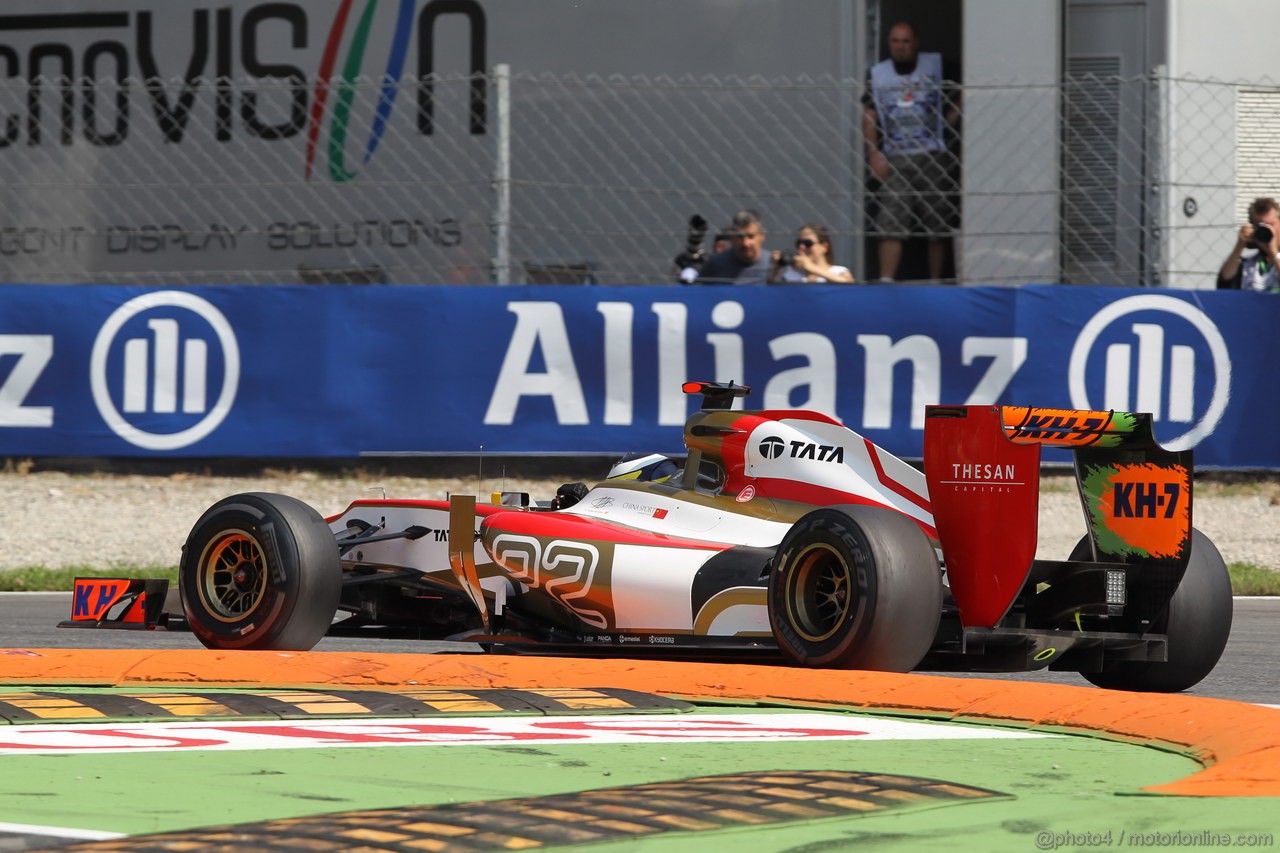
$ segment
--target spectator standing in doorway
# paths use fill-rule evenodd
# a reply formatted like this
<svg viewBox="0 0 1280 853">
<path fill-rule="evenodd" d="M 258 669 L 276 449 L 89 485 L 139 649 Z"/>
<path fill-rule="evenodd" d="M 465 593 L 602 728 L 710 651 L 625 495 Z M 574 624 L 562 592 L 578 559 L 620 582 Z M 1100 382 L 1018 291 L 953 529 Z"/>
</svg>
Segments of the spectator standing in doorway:
<svg viewBox="0 0 1280 853">
<path fill-rule="evenodd" d="M 1280 291 L 1280 206 L 1273 198 L 1257 198 L 1248 208 L 1249 221 L 1240 228 L 1235 246 L 1220 269 L 1217 286 L 1221 289 L 1240 289 L 1250 291 Z M 1247 256 L 1243 255 L 1249 249 L 1254 251 Z"/>
<path fill-rule="evenodd" d="M 743 209 L 734 215 L 729 233 L 730 245 L 728 249 L 715 253 L 708 257 L 694 283 L 699 284 L 767 284 L 770 268 L 770 257 L 763 250 L 766 234 L 761 217 L 755 210 Z"/>
<path fill-rule="evenodd" d="M 871 67 L 864 107 L 863 127 L 870 172 L 881 184 L 877 229 L 880 235 L 878 255 L 881 280 L 895 280 L 902 257 L 904 240 L 913 233 L 922 233 L 928 240 L 928 270 L 930 279 L 941 280 L 946 256 L 945 236 L 949 236 L 956 220 L 954 163 L 947 146 L 947 131 L 956 127 L 959 121 L 958 96 L 946 87 L 941 54 L 921 51 L 913 24 L 897 22 L 890 29 L 888 39 L 889 58 Z"/>
</svg>

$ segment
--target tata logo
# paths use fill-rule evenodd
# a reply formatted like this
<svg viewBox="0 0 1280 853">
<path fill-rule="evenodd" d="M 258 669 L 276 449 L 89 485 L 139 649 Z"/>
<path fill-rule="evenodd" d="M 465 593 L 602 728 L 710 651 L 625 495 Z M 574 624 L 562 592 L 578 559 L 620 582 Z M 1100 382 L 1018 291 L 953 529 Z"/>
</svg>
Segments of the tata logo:
<svg viewBox="0 0 1280 853">
<path fill-rule="evenodd" d="M 783 454 L 785 447 L 785 443 L 781 438 L 775 437 L 766 437 L 760 442 L 759 449 L 763 457 L 770 460 L 779 458 Z"/>
<path fill-rule="evenodd" d="M 1080 331 L 1071 354 L 1068 375 L 1071 405 L 1077 409 L 1150 412 L 1155 422 L 1181 428 L 1160 430 L 1161 444 L 1172 450 L 1188 449 L 1212 433 L 1225 412 L 1231 389 L 1231 362 L 1224 337 L 1209 317 L 1189 302 L 1167 295 L 1145 294 L 1120 299 L 1099 311 Z"/>
<path fill-rule="evenodd" d="M 807 459 L 824 462 L 843 463 L 843 447 L 838 445 L 827 445 L 795 440 L 787 442 L 777 436 L 770 436 L 761 440 L 759 447 L 762 456 L 768 460 L 780 458 L 785 452 L 790 458 Z"/>
<path fill-rule="evenodd" d="M 164 291 L 137 297 L 116 309 L 98 332 L 92 350 L 90 366 L 91 395 L 102 418 L 117 435 L 136 446 L 150 450 L 171 450 L 186 447 L 206 437 L 224 421 L 236 397 L 241 362 L 236 337 L 225 316 L 206 300 L 186 292 Z"/>
</svg>

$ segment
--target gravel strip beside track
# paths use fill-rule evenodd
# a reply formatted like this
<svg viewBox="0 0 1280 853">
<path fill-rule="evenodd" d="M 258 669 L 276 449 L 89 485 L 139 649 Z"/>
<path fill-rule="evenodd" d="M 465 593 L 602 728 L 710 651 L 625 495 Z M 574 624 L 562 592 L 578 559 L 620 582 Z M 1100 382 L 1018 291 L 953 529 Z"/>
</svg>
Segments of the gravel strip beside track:
<svg viewBox="0 0 1280 853">
<path fill-rule="evenodd" d="M 337 513 L 354 500 L 368 495 L 443 500 L 450 492 L 469 493 L 476 491 L 476 478 L 435 478 L 304 472 L 270 472 L 244 477 L 206 476 L 185 473 L 160 476 L 9 471 L 0 474 L 0 569 L 36 566 L 56 567 L 176 566 L 187 531 L 205 508 L 224 496 L 245 491 L 282 492 L 302 499 L 326 515 Z M 1280 570 L 1280 482 L 1259 480 L 1242 486 L 1210 481 L 1196 484 L 1195 525 L 1214 540 L 1228 562 L 1244 562 Z M 1040 558 L 1064 559 L 1085 530 L 1079 502 L 1071 478 L 1059 476 L 1044 479 L 1041 492 Z M 535 500 L 548 500 L 568 477 L 506 480 L 507 490 L 528 491 Z M 503 485 L 496 479 L 485 479 L 484 494 Z"/>
</svg>

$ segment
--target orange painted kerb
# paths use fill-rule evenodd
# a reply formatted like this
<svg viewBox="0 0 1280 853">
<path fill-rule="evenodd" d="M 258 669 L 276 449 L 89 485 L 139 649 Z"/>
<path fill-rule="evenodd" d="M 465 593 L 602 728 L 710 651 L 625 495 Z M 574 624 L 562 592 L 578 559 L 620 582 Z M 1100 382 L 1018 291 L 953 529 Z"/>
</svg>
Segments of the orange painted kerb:
<svg viewBox="0 0 1280 853">
<path fill-rule="evenodd" d="M 1280 710 L 1231 701 L 1176 695 L 1138 694 L 1062 685 L 920 675 L 807 669 L 753 665 L 446 654 L 369 654 L 322 652 L 258 652 L 20 649 L 1 649 L 0 682 L 21 685 L 149 686 L 192 684 L 244 687 L 346 687 L 393 690 L 404 687 L 513 688 L 608 687 L 695 698 L 772 701 L 785 703 L 840 706 L 941 719 L 991 723 L 1055 731 L 1066 730 L 1146 744 L 1187 754 L 1205 766 L 1202 770 L 1181 780 L 1145 789 L 1157 793 L 1196 796 L 1280 796 Z"/>
</svg>

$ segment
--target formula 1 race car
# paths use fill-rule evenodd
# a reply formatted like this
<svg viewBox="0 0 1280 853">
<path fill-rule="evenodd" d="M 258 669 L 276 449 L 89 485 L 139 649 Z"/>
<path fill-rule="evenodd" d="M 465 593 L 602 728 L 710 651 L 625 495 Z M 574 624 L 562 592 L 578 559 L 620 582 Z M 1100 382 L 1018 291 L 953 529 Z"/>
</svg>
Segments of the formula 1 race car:
<svg viewBox="0 0 1280 853">
<path fill-rule="evenodd" d="M 824 414 L 794 410 L 733 410 L 748 388 L 730 383 L 693 382 L 683 388 L 703 400 L 684 428 L 687 459 L 635 466 L 580 494 L 563 488 L 551 506 L 530 505 L 525 495 L 478 505 L 473 495 L 439 500 L 361 499 L 329 520 L 295 498 L 262 492 L 233 495 L 208 508 L 189 534 L 181 561 L 179 590 L 185 621 L 205 646 L 220 649 L 309 649 L 327 634 L 391 629 L 416 637 L 460 639 L 507 651 L 710 659 L 778 659 L 805 666 L 895 671 L 924 670 L 1006 672 L 1046 668 L 1081 672 L 1092 683 L 1122 690 L 1179 691 L 1196 684 L 1216 665 L 1229 635 L 1233 604 L 1226 564 L 1211 541 L 1192 527 L 1191 451 L 1166 451 L 1154 440 L 1151 415 L 985 405 L 927 407 L 923 473 Z M 1041 445 L 1072 448 L 1087 532 L 1066 561 L 1035 560 Z M 77 581 L 75 625 L 152 627 L 166 622 L 154 581 Z"/>
</svg>

